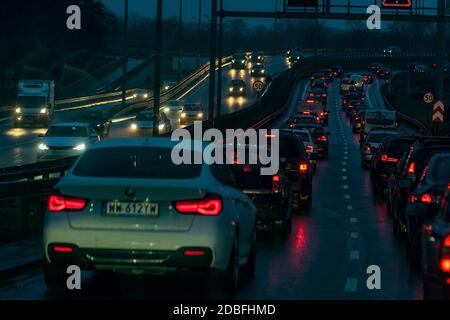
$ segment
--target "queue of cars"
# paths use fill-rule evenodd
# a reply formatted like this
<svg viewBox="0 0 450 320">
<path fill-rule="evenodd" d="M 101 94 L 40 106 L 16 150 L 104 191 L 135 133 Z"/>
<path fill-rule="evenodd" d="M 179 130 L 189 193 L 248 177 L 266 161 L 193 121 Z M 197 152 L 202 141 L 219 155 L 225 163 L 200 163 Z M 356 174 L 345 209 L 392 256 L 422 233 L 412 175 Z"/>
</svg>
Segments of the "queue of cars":
<svg viewBox="0 0 450 320">
<path fill-rule="evenodd" d="M 360 134 L 361 166 L 369 170 L 374 192 L 383 196 L 386 202 L 387 214 L 393 218 L 393 235 L 404 238 L 406 255 L 412 264 L 420 264 L 423 271 L 424 299 L 448 299 L 450 295 L 450 209 L 449 205 L 450 191 L 450 137 L 421 136 L 400 133 L 394 111 L 368 109 L 364 104 L 364 93 L 346 94 L 342 97 L 342 107 L 351 119 L 353 132 Z M 383 80 L 383 67 L 375 62 L 369 66 L 369 72 Z"/>
</svg>

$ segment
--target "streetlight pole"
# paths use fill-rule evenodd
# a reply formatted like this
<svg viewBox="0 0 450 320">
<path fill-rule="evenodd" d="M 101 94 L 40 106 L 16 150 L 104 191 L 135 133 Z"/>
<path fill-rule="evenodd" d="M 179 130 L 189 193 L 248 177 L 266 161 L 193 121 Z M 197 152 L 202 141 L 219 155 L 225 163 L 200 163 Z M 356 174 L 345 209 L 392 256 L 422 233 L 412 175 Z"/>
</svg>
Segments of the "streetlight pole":
<svg viewBox="0 0 450 320">
<path fill-rule="evenodd" d="M 215 95 L 215 78 L 216 56 L 217 34 L 217 0 L 211 0 L 211 13 L 210 24 L 211 22 L 210 31 L 210 62 L 209 85 L 209 122 L 212 128 L 215 124 L 214 119 Z"/>
<path fill-rule="evenodd" d="M 201 42 L 202 24 L 202 0 L 199 0 L 199 4 L 198 21 L 198 40 L 197 38 L 198 43 L 197 48 L 198 52 L 197 57 L 197 68 L 200 68 L 200 46 Z"/>
<path fill-rule="evenodd" d="M 444 1 L 440 1 L 439 4 L 438 16 L 438 20 L 436 30 L 437 43 L 436 48 L 437 68 L 436 75 L 436 84 L 435 82 L 437 99 L 443 101 L 444 97 L 444 83 L 445 79 L 444 70 L 444 66 L 446 47 L 446 24 L 442 20 L 445 14 L 445 5 Z M 437 122 L 432 124 L 433 134 L 437 135 L 438 131 Z"/>
<path fill-rule="evenodd" d="M 278 49 L 278 41 L 277 34 L 278 36 L 277 27 L 277 16 L 275 16 L 274 23 L 274 41 L 275 49 Z M 277 15 L 278 11 L 278 0 L 275 0 L 275 12 Z"/>
<path fill-rule="evenodd" d="M 221 14 L 220 13 L 219 22 L 219 30 L 218 51 L 218 76 L 217 97 L 217 108 L 216 117 L 219 118 L 221 114 L 222 94 L 222 51 L 223 29 L 223 18 Z M 220 0 L 220 11 L 222 14 L 223 8 L 223 0 Z"/>
<path fill-rule="evenodd" d="M 121 98 L 122 102 L 121 103 L 123 108 L 125 107 L 126 99 L 126 94 L 127 72 L 127 65 L 128 59 L 127 44 L 127 40 L 128 18 L 128 0 L 124 0 L 124 13 L 123 46 L 123 71 L 121 89 L 122 93 Z"/>
<path fill-rule="evenodd" d="M 157 0 L 157 6 L 156 29 L 155 45 L 154 64 L 154 100 L 153 111 L 154 115 L 153 122 L 153 136 L 155 137 L 159 135 L 159 124 L 160 102 L 160 91 L 161 87 L 160 84 L 161 80 L 160 76 L 161 66 L 161 59 L 162 37 L 162 10 L 163 0 Z"/>
<path fill-rule="evenodd" d="M 179 0 L 179 22 L 178 41 L 179 46 L 178 55 L 178 79 L 181 80 L 181 65 L 182 45 L 182 32 L 183 4 L 183 0 Z"/>
</svg>

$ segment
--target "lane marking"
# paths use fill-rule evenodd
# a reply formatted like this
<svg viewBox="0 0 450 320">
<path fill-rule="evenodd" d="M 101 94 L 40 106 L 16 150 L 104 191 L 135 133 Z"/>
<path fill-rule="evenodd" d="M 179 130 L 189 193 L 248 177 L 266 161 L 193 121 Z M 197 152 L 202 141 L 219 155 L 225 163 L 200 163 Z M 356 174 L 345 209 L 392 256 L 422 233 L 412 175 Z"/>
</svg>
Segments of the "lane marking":
<svg viewBox="0 0 450 320">
<path fill-rule="evenodd" d="M 345 194 L 344 197 L 346 199 L 350 199 L 350 195 L 349 194 Z"/>
<path fill-rule="evenodd" d="M 346 176 L 342 176 L 343 181 L 344 180 L 347 180 L 348 177 Z"/>
<path fill-rule="evenodd" d="M 351 223 L 357 223 L 358 219 L 354 217 L 351 217 L 350 220 Z"/>
<path fill-rule="evenodd" d="M 343 167 L 344 166 L 347 165 L 347 162 L 342 162 Z"/>
<path fill-rule="evenodd" d="M 347 205 L 347 210 L 353 210 L 353 206 L 351 205 Z"/>
<path fill-rule="evenodd" d="M 347 189 L 350 187 L 347 185 L 342 185 L 343 189 Z"/>
<path fill-rule="evenodd" d="M 348 170 L 344 168 L 343 167 L 342 172 L 346 172 Z"/>
<path fill-rule="evenodd" d="M 358 260 L 359 258 L 359 251 L 350 251 L 350 259 L 353 260 Z"/>
<path fill-rule="evenodd" d="M 345 292 L 356 292 L 358 283 L 358 279 L 356 278 L 347 278 L 346 281 L 344 289 Z"/>
<path fill-rule="evenodd" d="M 359 236 L 359 232 L 352 232 L 351 231 L 350 236 L 352 239 L 357 239 Z"/>
</svg>

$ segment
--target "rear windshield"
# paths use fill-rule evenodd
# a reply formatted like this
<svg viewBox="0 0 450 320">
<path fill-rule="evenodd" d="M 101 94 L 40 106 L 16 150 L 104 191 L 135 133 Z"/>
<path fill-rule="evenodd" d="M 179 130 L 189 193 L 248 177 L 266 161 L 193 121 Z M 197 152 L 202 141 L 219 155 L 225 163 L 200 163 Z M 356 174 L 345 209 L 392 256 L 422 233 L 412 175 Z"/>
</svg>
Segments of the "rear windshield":
<svg viewBox="0 0 450 320">
<path fill-rule="evenodd" d="M 87 177 L 114 178 L 162 179 L 190 179 L 200 176 L 202 165 L 198 164 L 187 164 L 175 165 L 171 159 L 171 148 L 130 147 L 111 147 L 109 148 L 101 148 L 88 150 L 81 158 L 76 165 L 73 171 L 73 175 Z M 105 159 L 114 159 L 114 161 L 105 161 Z M 194 159 L 194 154 L 191 154 L 191 159 Z"/>
<path fill-rule="evenodd" d="M 147 114 L 147 112 L 145 113 L 141 113 L 136 116 L 136 120 L 141 121 L 153 121 L 154 114 L 149 112 Z"/>
<path fill-rule="evenodd" d="M 50 127 L 45 135 L 47 137 L 87 137 L 87 132 L 86 127 L 82 126 L 54 126 Z"/>
<path fill-rule="evenodd" d="M 268 175 L 261 175 L 260 172 L 261 168 L 260 165 L 250 165 L 247 164 L 243 165 L 235 165 L 231 166 L 235 179 L 239 189 L 270 189 L 272 186 L 272 176 Z"/>
<path fill-rule="evenodd" d="M 281 136 L 279 142 L 280 144 L 279 148 L 280 157 L 283 158 L 298 158 L 302 156 L 302 149 L 301 151 L 299 140 L 294 136 Z"/>
<path fill-rule="evenodd" d="M 189 105 L 185 105 L 184 110 L 187 111 L 202 111 L 202 105 L 192 104 L 187 104 Z"/>
<path fill-rule="evenodd" d="M 436 180 L 446 183 L 450 180 L 450 158 L 448 157 L 442 158 L 441 157 L 433 168 L 432 175 L 433 179 Z"/>
<path fill-rule="evenodd" d="M 394 140 L 389 143 L 389 144 L 386 150 L 387 155 L 390 157 L 400 158 L 404 153 L 408 151 L 412 143 L 412 141 L 408 140 Z"/>
</svg>

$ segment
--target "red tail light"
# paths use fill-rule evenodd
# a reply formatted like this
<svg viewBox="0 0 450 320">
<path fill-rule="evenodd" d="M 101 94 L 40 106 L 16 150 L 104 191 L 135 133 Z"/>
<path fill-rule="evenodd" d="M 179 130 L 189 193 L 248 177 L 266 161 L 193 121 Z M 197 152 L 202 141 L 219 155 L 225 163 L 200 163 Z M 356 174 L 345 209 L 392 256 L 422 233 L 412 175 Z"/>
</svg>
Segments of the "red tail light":
<svg viewBox="0 0 450 320">
<path fill-rule="evenodd" d="M 300 173 L 307 173 L 309 166 L 307 163 L 302 163 L 299 165 L 299 169 Z"/>
<path fill-rule="evenodd" d="M 313 91 L 312 93 L 311 91 L 309 94 L 310 97 L 313 97 L 314 95 Z"/>
<path fill-rule="evenodd" d="M 73 252 L 73 248 L 72 247 L 56 246 L 52 249 L 56 252 L 65 253 L 69 253 Z"/>
<path fill-rule="evenodd" d="M 324 93 L 323 92 L 322 97 L 326 97 L 327 95 L 328 94 Z"/>
<path fill-rule="evenodd" d="M 431 195 L 427 194 L 423 194 L 420 199 L 421 201 L 421 202 L 429 204 L 432 203 L 432 199 Z"/>
<path fill-rule="evenodd" d="M 176 202 L 175 205 L 176 210 L 181 213 L 187 213 L 198 214 L 208 216 L 215 216 L 219 215 L 222 209 L 222 201 L 216 196 L 211 196 L 204 199 L 199 200 L 181 201 Z"/>
<path fill-rule="evenodd" d="M 321 136 L 316 139 L 319 141 L 327 141 L 327 137 L 325 136 Z"/>
<path fill-rule="evenodd" d="M 185 250 L 184 253 L 185 256 L 201 256 L 205 255 L 205 251 L 203 250 Z"/>
<path fill-rule="evenodd" d="M 396 163 L 399 161 L 397 158 L 390 157 L 389 158 L 387 154 L 382 154 L 381 159 L 383 162 Z"/>
<path fill-rule="evenodd" d="M 450 234 L 444 238 L 442 246 L 442 253 L 440 261 L 440 267 L 441 271 L 446 273 L 450 273 Z"/>
<path fill-rule="evenodd" d="M 315 102 L 315 100 L 313 99 L 307 99 L 306 102 L 311 104 Z"/>
<path fill-rule="evenodd" d="M 313 146 L 310 146 L 310 145 L 306 147 L 306 152 L 309 153 L 313 153 L 314 149 L 313 151 Z"/>
<path fill-rule="evenodd" d="M 72 197 L 68 197 L 61 195 L 50 195 L 48 199 L 47 207 L 49 211 L 54 212 L 59 212 L 68 210 L 69 211 L 80 211 L 84 209 L 88 201 L 85 199 Z"/>
<path fill-rule="evenodd" d="M 279 193 L 281 188 L 280 184 L 281 179 L 280 176 L 276 175 L 275 174 L 272 178 L 272 192 L 275 193 Z"/>
<path fill-rule="evenodd" d="M 408 168 L 408 173 L 413 174 L 415 173 L 415 162 L 412 162 Z"/>
</svg>

